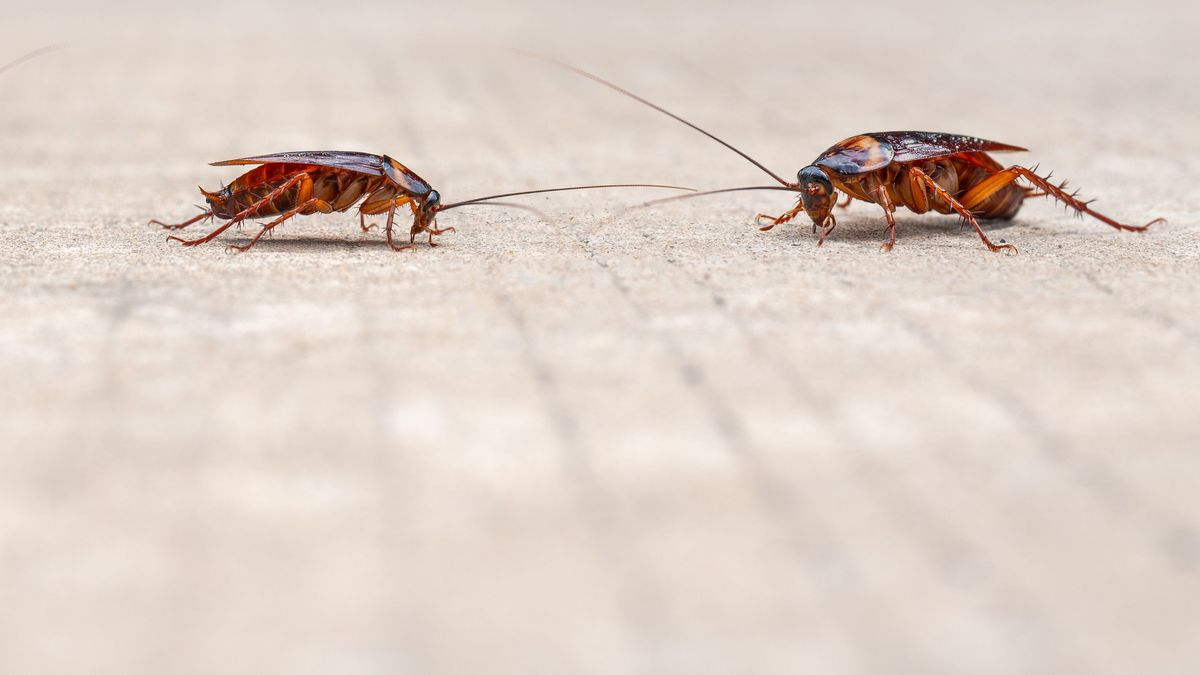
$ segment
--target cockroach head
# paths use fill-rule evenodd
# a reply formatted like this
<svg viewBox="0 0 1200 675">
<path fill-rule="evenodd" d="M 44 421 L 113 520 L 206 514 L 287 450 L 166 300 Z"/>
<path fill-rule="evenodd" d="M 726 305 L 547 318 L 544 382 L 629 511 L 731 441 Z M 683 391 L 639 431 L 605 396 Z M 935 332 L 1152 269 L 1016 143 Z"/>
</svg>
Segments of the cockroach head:
<svg viewBox="0 0 1200 675">
<path fill-rule="evenodd" d="M 805 211 L 816 224 L 822 226 L 831 213 L 836 197 L 833 185 L 827 174 L 820 168 L 813 164 L 802 169 L 798 172 L 796 185 Z"/>
<path fill-rule="evenodd" d="M 813 164 L 800 170 L 797 175 L 797 184 L 803 194 L 819 194 L 832 195 L 833 191 L 833 184 L 823 170 Z"/>
<path fill-rule="evenodd" d="M 440 209 L 441 205 L 441 201 L 440 194 L 435 190 L 430 190 L 425 197 L 424 204 L 425 209 L 429 211 L 436 211 Z"/>
</svg>

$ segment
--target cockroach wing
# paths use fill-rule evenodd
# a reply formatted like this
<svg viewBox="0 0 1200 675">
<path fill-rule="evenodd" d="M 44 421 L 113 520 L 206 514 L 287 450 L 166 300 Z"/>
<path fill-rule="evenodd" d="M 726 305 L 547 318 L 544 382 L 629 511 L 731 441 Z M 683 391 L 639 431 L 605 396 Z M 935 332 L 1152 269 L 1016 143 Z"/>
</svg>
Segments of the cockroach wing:
<svg viewBox="0 0 1200 675">
<path fill-rule="evenodd" d="M 392 180 L 406 192 L 413 195 L 426 195 L 432 190 L 431 186 L 418 175 L 390 157 L 358 152 L 326 151 L 281 152 L 280 153 L 214 162 L 212 166 L 219 166 L 272 163 L 321 166 L 376 176 L 384 176 Z"/>
<path fill-rule="evenodd" d="M 885 132 L 868 134 L 872 137 L 891 146 L 894 152 L 893 162 L 910 162 L 964 153 L 981 152 L 1024 152 L 1025 148 L 970 136 L 935 132 L 900 131 L 902 132 Z"/>
<path fill-rule="evenodd" d="M 214 162 L 211 166 L 219 166 L 278 163 L 323 166 L 342 169 L 354 172 L 380 176 L 385 175 L 384 158 L 378 155 L 359 152 L 317 151 L 306 151 L 304 152 L 287 152 Z"/>
<path fill-rule="evenodd" d="M 894 151 L 888 142 L 879 140 L 871 135 L 861 135 L 845 139 L 822 153 L 812 164 L 826 168 L 843 175 L 856 175 L 878 170 L 886 167 L 893 161 Z"/>
<path fill-rule="evenodd" d="M 1026 151 L 1020 147 L 969 136 L 936 132 L 900 131 L 871 133 L 849 138 L 835 145 L 824 153 L 813 163 L 845 175 L 857 175 L 882 169 L 894 162 L 911 162 L 965 153 L 988 152 Z"/>
</svg>

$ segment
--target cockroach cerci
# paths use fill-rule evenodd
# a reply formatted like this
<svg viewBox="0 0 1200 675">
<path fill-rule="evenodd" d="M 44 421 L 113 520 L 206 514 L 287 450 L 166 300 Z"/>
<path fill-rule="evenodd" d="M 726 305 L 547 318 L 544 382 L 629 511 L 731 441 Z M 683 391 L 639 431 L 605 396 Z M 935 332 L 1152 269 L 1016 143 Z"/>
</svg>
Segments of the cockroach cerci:
<svg viewBox="0 0 1200 675">
<path fill-rule="evenodd" d="M 955 213 L 972 226 L 988 250 L 1015 252 L 1017 247 L 1007 243 L 994 244 L 980 227 L 976 219 L 1012 219 L 1027 198 L 1051 196 L 1081 217 L 1085 213 L 1118 230 L 1140 232 L 1164 220 L 1160 218 L 1141 226 L 1125 225 L 1090 208 L 1090 202 L 1078 199 L 1078 192 L 1068 192 L 1066 182 L 1053 183 L 1034 168 L 1015 165 L 1006 168 L 987 153 L 1026 151 L 1021 147 L 969 136 L 934 132 L 904 131 L 861 134 L 839 142 L 798 172 L 795 182 L 785 180 L 732 145 L 687 120 L 611 82 L 576 67 L 540 55 L 521 52 L 526 55 L 558 65 L 631 98 L 686 125 L 735 152 L 777 181 L 780 186 L 756 186 L 709 191 L 651 202 L 749 190 L 784 190 L 800 193 L 795 207 L 779 216 L 757 215 L 764 232 L 793 219 L 803 210 L 812 220 L 814 234 L 819 230 L 818 246 L 837 226 L 833 211 L 839 192 L 846 195 L 845 207 L 855 199 L 880 205 L 887 221 L 886 237 L 881 249 L 891 251 L 897 238 L 894 212 L 899 205 L 921 215 L 931 210 L 946 214 Z"/>
<path fill-rule="evenodd" d="M 294 216 L 345 211 L 359 203 L 360 227 L 365 232 L 370 229 L 364 220 L 371 215 L 387 215 L 385 231 L 389 245 L 396 251 L 412 248 L 418 235 L 426 232 L 433 247 L 433 236 L 455 231 L 451 228 L 437 228 L 435 221 L 437 213 L 464 206 L 489 205 L 527 208 L 493 201 L 502 198 L 564 191 L 636 187 L 691 190 L 674 186 L 642 184 L 587 185 L 513 192 L 443 204 L 439 193 L 417 174 L 390 157 L 359 152 L 313 151 L 280 153 L 216 162 L 213 166 L 258 165 L 214 193 L 200 188 L 209 207 L 200 214 L 182 223 L 170 224 L 155 220 L 149 222 L 170 230 L 181 229 L 199 221 L 214 218 L 227 221 L 203 237 L 188 240 L 175 236 L 168 237 L 187 246 L 195 246 L 212 240 L 230 227 L 250 218 L 276 217 L 265 225 L 247 244 L 229 247 L 245 252 L 276 227 Z M 408 206 L 413 216 L 408 244 L 397 245 L 392 237 L 396 210 Z"/>
</svg>

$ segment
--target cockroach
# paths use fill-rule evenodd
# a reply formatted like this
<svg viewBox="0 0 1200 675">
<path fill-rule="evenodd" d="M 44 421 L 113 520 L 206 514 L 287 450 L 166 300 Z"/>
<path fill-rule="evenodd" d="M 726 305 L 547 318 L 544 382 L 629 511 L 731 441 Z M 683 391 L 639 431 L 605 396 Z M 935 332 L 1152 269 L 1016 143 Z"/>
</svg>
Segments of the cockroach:
<svg viewBox="0 0 1200 675">
<path fill-rule="evenodd" d="M 714 190 L 650 202 L 651 204 L 712 194 L 754 190 L 781 190 L 800 193 L 795 207 L 779 216 L 756 215 L 756 222 L 764 232 L 794 219 L 802 210 L 811 218 L 819 247 L 836 227 L 833 206 L 847 207 L 855 199 L 880 205 L 887 222 L 886 239 L 880 248 L 891 252 L 896 240 L 895 210 L 900 205 L 920 215 L 931 210 L 944 214 L 955 214 L 972 227 L 990 251 L 1016 252 L 1016 247 L 1008 243 L 993 244 L 977 220 L 1010 220 L 1017 214 L 1025 199 L 1050 196 L 1081 217 L 1085 213 L 1117 230 L 1139 232 L 1166 220 L 1159 218 L 1141 226 L 1123 224 L 1090 208 L 1091 202 L 1078 199 L 1078 191 L 1068 192 L 1066 180 L 1056 184 L 1033 168 L 1015 165 L 1006 168 L 987 153 L 1027 151 L 1021 147 L 970 136 L 936 132 L 904 131 L 859 134 L 837 143 L 799 171 L 794 182 L 787 181 L 738 148 L 676 114 L 601 77 L 571 65 L 536 54 L 520 51 L 524 55 L 557 65 L 618 92 L 672 118 L 728 148 L 776 180 L 780 186 L 755 186 Z M 839 193 L 846 195 L 846 201 L 838 205 Z"/>
<path fill-rule="evenodd" d="M 216 162 L 211 166 L 258 165 L 220 190 L 212 192 L 199 188 L 209 206 L 200 214 L 184 222 L 169 224 L 156 220 L 149 222 L 169 230 L 179 230 L 199 221 L 215 218 L 228 221 L 204 236 L 190 241 L 174 235 L 168 238 L 189 247 L 209 242 L 230 227 L 250 218 L 278 217 L 268 223 L 245 245 L 227 247 L 246 252 L 264 235 L 294 216 L 345 211 L 359 203 L 360 227 L 364 233 L 372 228 L 366 224 L 366 216 L 387 214 L 386 233 L 388 244 L 395 250 L 413 249 L 417 235 L 427 233 L 429 246 L 436 246 L 432 237 L 455 231 L 452 227 L 438 228 L 435 222 L 437 213 L 464 206 L 485 205 L 527 208 L 493 201 L 502 198 L 566 191 L 619 188 L 651 188 L 693 190 L 674 186 L 647 184 L 584 185 L 504 193 L 443 205 L 439 193 L 417 174 L 389 156 L 357 152 L 328 151 L 278 153 Z M 397 245 L 392 237 L 396 210 L 408 206 L 413 216 L 408 244 Z"/>
</svg>

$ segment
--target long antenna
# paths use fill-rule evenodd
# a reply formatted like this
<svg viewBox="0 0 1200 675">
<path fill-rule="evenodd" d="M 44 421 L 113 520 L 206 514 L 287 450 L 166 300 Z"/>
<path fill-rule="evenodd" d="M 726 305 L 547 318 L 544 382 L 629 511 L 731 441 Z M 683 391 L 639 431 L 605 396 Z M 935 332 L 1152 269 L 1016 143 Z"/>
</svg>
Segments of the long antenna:
<svg viewBox="0 0 1200 675">
<path fill-rule="evenodd" d="M 45 54 L 62 49 L 67 45 L 65 44 L 56 44 L 37 49 L 27 53 L 0 67 L 0 74 L 1 74 L 25 62 L 33 59 Z"/>
<path fill-rule="evenodd" d="M 436 210 L 440 212 L 458 207 L 484 203 L 496 199 L 519 196 L 559 192 L 601 189 L 636 188 L 645 188 L 668 189 L 696 192 L 691 188 L 667 185 L 647 184 L 600 184 L 598 185 L 590 185 L 563 187 L 505 193 L 471 199 L 440 206 Z"/>
<path fill-rule="evenodd" d="M 480 203 L 468 204 L 465 206 L 474 206 L 497 207 L 515 209 L 526 211 L 535 214 L 541 219 L 549 222 L 551 219 L 547 214 L 537 208 L 526 205 L 506 202 L 478 202 Z"/>
<path fill-rule="evenodd" d="M 582 69 L 550 57 L 520 49 L 512 49 L 518 54 L 558 66 L 618 92 L 676 120 L 717 142 L 736 153 L 785 186 L 791 185 L 781 177 L 741 150 L 729 143 L 695 124 L 668 110 L 603 78 Z"/>
<path fill-rule="evenodd" d="M 643 208 L 676 201 L 712 195 L 736 192 L 751 191 L 761 191 L 766 190 L 796 192 L 795 188 L 776 186 L 750 186 L 746 187 L 729 188 L 698 192 L 653 200 L 631 208 Z"/>
</svg>

